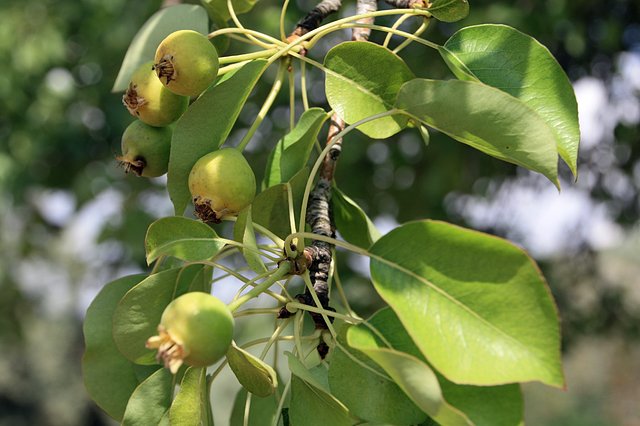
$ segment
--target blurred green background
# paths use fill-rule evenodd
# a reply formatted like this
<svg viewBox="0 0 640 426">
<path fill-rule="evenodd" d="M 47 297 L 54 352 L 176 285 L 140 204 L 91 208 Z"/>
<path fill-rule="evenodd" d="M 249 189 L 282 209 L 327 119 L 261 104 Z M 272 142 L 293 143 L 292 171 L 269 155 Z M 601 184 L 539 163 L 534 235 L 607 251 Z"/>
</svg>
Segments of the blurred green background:
<svg viewBox="0 0 640 426">
<path fill-rule="evenodd" d="M 504 236 L 525 247 L 541 264 L 558 303 L 562 322 L 568 391 L 560 391 L 536 385 L 525 385 L 527 423 L 531 425 L 640 425 L 640 221 L 640 2 L 633 0 L 598 2 L 591 0 L 502 1 L 472 0 L 470 17 L 455 24 L 434 23 L 424 36 L 441 43 L 461 26 L 479 23 L 506 23 L 537 38 L 551 50 L 573 81 L 579 103 L 582 134 L 578 182 L 562 167 L 563 192 L 558 193 L 550 182 L 433 133 L 427 148 L 415 132 L 405 131 L 393 140 L 375 142 L 355 134 L 346 139 L 336 178 L 341 189 L 360 203 L 384 232 L 399 222 L 426 217 L 443 219 Z M 3 0 L 0 6 L 0 302 L 0 425 L 109 425 L 109 420 L 89 401 L 82 384 L 79 363 L 83 349 L 81 324 L 87 305 L 104 284 L 114 278 L 145 269 L 143 241 L 146 228 L 154 219 L 173 213 L 162 179 L 145 180 L 124 174 L 115 162 L 121 133 L 131 120 L 118 95 L 109 92 L 129 42 L 142 23 L 161 6 L 161 1 L 89 0 Z M 263 169 L 265 154 L 285 132 L 289 119 L 286 92 L 248 148 L 257 171 Z M 366 265 L 358 258 L 342 257 L 342 277 L 357 310 L 364 316 L 378 305 L 366 279 Z M 420 77 L 443 78 L 450 76 L 435 52 L 413 45 L 401 54 Z M 263 0 L 256 11 L 240 18 L 246 25 L 277 35 L 278 2 Z M 271 83 L 266 77 L 243 112 L 229 143 L 237 142 L 252 121 Z M 310 101 L 323 106 L 323 82 L 320 73 L 310 72 Z M 314 4 L 310 0 L 297 0 L 288 8 L 288 29 Z M 309 54 L 317 60 L 333 44 L 350 36 L 337 32 Z M 345 1 L 341 15 L 353 14 L 356 4 Z M 417 23 L 408 21 L 403 28 L 414 29 Z M 239 52 L 234 44 L 229 53 Z"/>
</svg>

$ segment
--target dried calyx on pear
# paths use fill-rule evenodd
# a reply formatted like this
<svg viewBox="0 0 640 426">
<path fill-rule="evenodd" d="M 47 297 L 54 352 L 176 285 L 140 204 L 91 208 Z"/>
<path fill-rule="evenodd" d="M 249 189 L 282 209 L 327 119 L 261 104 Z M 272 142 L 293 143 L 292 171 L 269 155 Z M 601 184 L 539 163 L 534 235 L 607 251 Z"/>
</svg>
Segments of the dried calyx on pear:
<svg viewBox="0 0 640 426">
<path fill-rule="evenodd" d="M 178 95 L 168 90 L 158 79 L 153 69 L 153 62 L 147 62 L 139 67 L 133 74 L 131 81 L 123 97 L 123 103 L 127 109 L 134 117 L 138 118 L 145 123 L 152 126 L 161 127 L 166 126 L 175 121 L 181 116 L 188 107 L 189 99 L 188 97 Z"/>
<path fill-rule="evenodd" d="M 121 143 L 122 155 L 117 157 L 117 159 L 126 172 L 132 172 L 138 176 L 151 177 L 157 177 L 166 173 L 168 168 L 172 130 L 168 127 L 154 127 L 147 125 L 140 120 L 136 120 L 128 126 L 123 134 Z"/>
<path fill-rule="evenodd" d="M 209 87 L 217 77 L 219 64 L 217 51 L 207 37 L 197 32 L 189 30 L 180 30 L 169 35 L 161 42 L 156 51 L 154 68 L 160 81 L 173 93 L 186 96 L 197 96 Z"/>
<path fill-rule="evenodd" d="M 205 222 L 219 222 L 223 216 L 236 215 L 253 201 L 256 191 L 256 183 L 253 171 L 241 152 L 234 148 L 224 148 L 205 155 L 196 162 L 190 173 L 188 183 L 195 207 L 195 212 L 198 217 Z"/>
<path fill-rule="evenodd" d="M 231 312 L 223 302 L 210 294 L 202 292 L 190 292 L 176 298 L 164 309 L 158 329 L 158 335 L 150 337 L 145 344 L 147 348 L 158 350 L 156 359 L 174 374 L 178 371 L 182 364 L 197 367 L 203 367 L 213 364 L 225 355 L 230 345 L 233 336 L 234 320 Z"/>
</svg>

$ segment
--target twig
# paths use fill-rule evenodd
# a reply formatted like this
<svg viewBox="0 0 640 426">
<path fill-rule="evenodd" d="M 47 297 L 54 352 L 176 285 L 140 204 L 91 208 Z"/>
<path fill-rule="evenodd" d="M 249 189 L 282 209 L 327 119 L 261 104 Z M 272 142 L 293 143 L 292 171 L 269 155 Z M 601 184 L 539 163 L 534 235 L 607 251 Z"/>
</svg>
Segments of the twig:
<svg viewBox="0 0 640 426">
<path fill-rule="evenodd" d="M 335 238 L 335 227 L 332 220 L 332 214 L 330 204 L 332 183 L 338 158 L 342 149 L 342 139 L 333 141 L 337 135 L 345 129 L 345 123 L 343 119 L 334 113 L 331 118 L 327 139 L 327 144 L 333 144 L 324 158 L 314 190 L 310 193 L 306 213 L 306 221 L 310 226 L 313 234 L 327 237 Z M 311 244 L 304 249 L 304 256 L 309 261 L 308 265 L 309 276 L 313 289 L 323 309 L 332 310 L 329 306 L 329 286 L 328 282 L 332 260 L 332 245 L 326 241 L 312 240 Z M 319 27 L 322 20 L 332 13 L 338 10 L 341 5 L 340 0 L 324 0 L 299 22 L 287 40 L 291 41 Z M 366 14 L 377 10 L 376 0 L 357 0 L 357 14 Z M 368 41 L 371 28 L 354 28 L 352 32 L 352 41 Z M 320 313 L 310 309 L 310 314 L 314 321 L 316 329 L 325 329 L 330 327 Z M 304 305 L 314 306 L 313 297 L 308 287 L 304 294 L 297 297 Z M 322 340 L 317 348 L 322 359 L 328 352 L 328 346 Z M 373 24 L 375 18 L 369 17 L 357 21 L 358 23 Z M 281 313 L 282 317 L 286 317 L 287 313 L 286 308 Z"/>
<path fill-rule="evenodd" d="M 322 21 L 331 14 L 338 11 L 341 6 L 341 0 L 323 0 L 303 18 L 298 22 L 294 30 L 288 38 L 289 41 L 305 34 L 319 27 Z"/>
<path fill-rule="evenodd" d="M 377 4 L 376 0 L 358 0 L 357 3 L 356 15 L 364 14 L 377 11 Z M 352 31 L 352 41 L 368 41 L 372 29 L 366 28 L 354 28 Z M 357 23 L 369 24 L 373 24 L 375 18 L 370 17 L 358 20 Z"/>
</svg>

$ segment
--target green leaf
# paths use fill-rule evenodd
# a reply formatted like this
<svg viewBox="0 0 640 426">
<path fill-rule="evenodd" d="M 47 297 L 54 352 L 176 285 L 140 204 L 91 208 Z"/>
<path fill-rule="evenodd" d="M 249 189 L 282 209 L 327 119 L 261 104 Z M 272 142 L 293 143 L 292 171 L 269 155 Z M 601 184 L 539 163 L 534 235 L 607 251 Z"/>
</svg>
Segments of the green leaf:
<svg viewBox="0 0 640 426">
<path fill-rule="evenodd" d="M 304 112 L 293 130 L 276 144 L 269 157 L 263 182 L 263 189 L 282 183 L 287 182 L 297 173 L 305 167 L 308 161 L 314 142 L 315 142 L 324 122 L 328 119 L 329 115 L 321 108 L 311 108 Z"/>
<path fill-rule="evenodd" d="M 384 370 L 416 405 L 440 424 L 466 426 L 472 424 L 468 418 L 460 411 L 448 404 L 444 397 L 437 377 L 433 370 L 418 357 L 385 346 L 369 327 L 362 326 L 352 327 L 347 332 L 348 345 L 364 353 L 384 369 Z M 379 330 L 375 332 L 382 334 Z"/>
<path fill-rule="evenodd" d="M 262 258 L 259 253 L 254 230 L 252 216 L 252 208 L 250 205 L 239 213 L 234 226 L 234 240 L 243 243 L 242 252 L 243 256 L 252 270 L 259 274 L 267 271 L 267 269 Z"/>
<path fill-rule="evenodd" d="M 368 330 L 358 329 L 349 335 L 349 344 L 366 354 L 385 370 L 385 371 L 415 404 L 439 423 L 452 426 L 457 425 L 464 426 L 473 424 L 464 414 L 447 403 L 443 396 L 437 377 L 431 368 L 419 359 L 408 354 L 380 346 Z"/>
<path fill-rule="evenodd" d="M 560 335 L 556 308 L 545 281 L 535 263 L 523 250 L 504 240 L 485 234 L 437 221 L 422 221 L 405 224 L 385 235 L 371 247 L 371 275 L 376 290 L 394 311 L 421 352 L 433 366 L 452 382 L 463 384 L 488 385 L 532 381 L 536 380 L 557 387 L 564 385 L 560 353 Z"/>
<path fill-rule="evenodd" d="M 87 311 L 83 327 L 85 342 L 85 350 L 82 360 L 83 377 L 85 386 L 89 394 L 99 407 L 116 420 L 122 419 L 128 399 L 139 383 L 133 364 L 118 351 L 112 336 L 112 317 L 117 304 L 128 290 L 144 279 L 143 273 L 120 278 L 105 285 L 92 302 Z"/>
<path fill-rule="evenodd" d="M 206 368 L 189 367 L 186 371 L 181 382 L 179 391 L 170 407 L 169 416 L 169 423 L 173 426 L 213 426 L 212 417 L 208 393 L 208 388 L 206 376 Z"/>
<path fill-rule="evenodd" d="M 496 386 L 480 386 L 458 385 L 449 381 L 436 371 L 425 375 L 419 375 L 411 369 L 406 370 L 409 381 L 413 377 L 421 377 L 417 384 L 421 388 L 429 383 L 424 378 L 436 375 L 442 395 L 447 405 L 455 407 L 467 415 L 470 420 L 477 426 L 512 426 L 521 424 L 523 415 L 523 403 L 519 385 L 515 384 Z M 420 351 L 409 336 L 395 313 L 389 308 L 384 308 L 367 320 L 368 328 L 361 325 L 349 330 L 348 337 L 349 343 L 357 347 L 366 346 L 364 352 L 368 354 L 371 349 L 381 348 L 392 349 L 422 363 L 426 366 L 426 361 Z M 456 423 L 445 421 L 442 416 L 446 411 L 435 417 L 443 424 Z M 403 364 L 392 362 L 391 369 Z"/>
<path fill-rule="evenodd" d="M 278 385 L 277 375 L 274 369 L 263 361 L 232 343 L 226 355 L 229 366 L 242 386 L 248 391 L 257 396 L 261 397 L 265 397 L 274 393 Z"/>
<path fill-rule="evenodd" d="M 476 426 L 519 426 L 524 424 L 523 415 L 524 404 L 519 384 L 514 384 L 495 386 L 481 386 L 459 385 L 453 383 L 439 375 L 441 386 L 445 399 L 452 405 L 464 412 Z"/>
<path fill-rule="evenodd" d="M 192 278 L 188 287 L 187 292 L 200 292 L 211 293 L 211 286 L 213 271 L 213 267 L 206 265 L 189 265 L 183 272 L 181 276 L 181 280 L 185 278 L 185 274 L 189 273 L 193 273 L 193 278 Z"/>
<path fill-rule="evenodd" d="M 167 369 L 161 368 L 144 381 L 136 388 L 128 402 L 122 423 L 123 426 L 145 426 L 155 424 L 159 424 L 170 406 L 173 387 L 173 378 L 171 374 Z"/>
<path fill-rule="evenodd" d="M 150 337 L 156 335 L 161 316 L 165 308 L 173 299 L 187 290 L 194 276 L 189 276 L 188 279 L 179 279 L 183 268 L 174 268 L 151 275 L 129 290 L 117 305 L 113 315 L 113 337 L 119 351 L 129 360 L 141 364 L 156 364 L 155 351 L 150 350 L 145 347 L 146 340 Z M 202 265 L 191 265 L 197 267 L 202 268 Z"/>
<path fill-rule="evenodd" d="M 469 13 L 469 7 L 468 0 L 431 0 L 431 7 L 426 9 L 437 19 L 444 22 L 454 22 L 465 18 Z"/>
<path fill-rule="evenodd" d="M 363 248 L 369 248 L 376 240 L 380 238 L 380 234 L 373 223 L 362 209 L 355 202 L 334 186 L 332 190 L 331 204 L 334 219 L 336 227 L 342 237 L 348 242 Z"/>
<path fill-rule="evenodd" d="M 533 38 L 513 28 L 503 25 L 479 25 L 464 28 L 453 35 L 440 49 L 440 53 L 458 78 L 468 80 L 476 80 L 497 88 L 517 98 L 539 114 L 554 132 L 558 152 L 560 156 L 568 165 L 575 177 L 577 173 L 577 159 L 580 136 L 576 98 L 570 81 L 559 64 L 546 47 Z"/>
<path fill-rule="evenodd" d="M 218 16 L 217 16 L 215 11 L 211 10 L 207 5 L 205 1 L 201 1 L 201 2 L 209 14 L 212 24 L 210 28 L 211 32 L 230 27 L 227 21 L 223 20 Z M 223 55 L 230 47 L 230 39 L 227 35 L 223 35 L 214 37 L 211 41 L 216 48 L 219 57 Z"/>
<path fill-rule="evenodd" d="M 224 243 L 217 239 L 217 235 L 214 230 L 202 222 L 182 217 L 165 217 L 156 221 L 149 226 L 145 240 L 146 256 L 148 265 L 161 256 L 172 256 L 185 261 L 199 261 L 209 259 L 224 247 Z"/>
<path fill-rule="evenodd" d="M 170 197 L 173 202 L 176 216 L 182 215 L 191 198 L 188 186 L 188 176 L 194 164 L 203 156 L 218 149 L 224 142 L 229 134 L 243 106 L 266 67 L 266 60 L 255 60 L 246 64 L 232 74 L 223 76 L 216 84 L 206 90 L 188 109 L 177 122 L 172 138 L 167 184 Z"/>
<path fill-rule="evenodd" d="M 124 91 L 128 87 L 132 74 L 139 66 L 148 61 L 154 60 L 155 54 L 158 46 L 165 37 L 178 30 L 193 30 L 203 34 L 208 34 L 208 20 L 207 13 L 202 7 L 195 5 L 176 5 L 170 7 L 162 8 L 148 19 L 139 30 L 130 45 L 127 51 L 112 90 L 113 92 Z"/>
<path fill-rule="evenodd" d="M 296 174 L 288 183 L 279 184 L 268 188 L 257 195 L 252 204 L 252 213 L 254 222 L 268 229 L 284 240 L 291 232 L 291 228 L 289 216 L 289 191 L 293 200 L 293 207 L 294 217 L 297 218 L 300 212 L 301 204 L 309 171 L 306 167 Z"/>
<path fill-rule="evenodd" d="M 446 134 L 487 154 L 505 161 L 511 162 L 541 173 L 558 186 L 557 168 L 558 156 L 553 131 L 539 115 L 521 101 L 495 88 L 476 82 L 453 80 L 445 81 L 421 79 L 416 79 L 404 84 L 398 96 L 397 106 L 424 123 Z"/>
<path fill-rule="evenodd" d="M 345 426 L 355 424 L 355 419 L 350 416 L 347 408 L 330 393 L 327 387 L 321 382 L 326 382 L 326 369 L 322 366 L 317 366 L 315 375 L 307 369 L 292 355 L 288 353 L 289 367 L 292 373 L 291 380 L 291 395 L 289 413 L 291 425 L 320 426 Z M 325 378 L 318 380 L 318 373 L 324 372 Z"/>
<path fill-rule="evenodd" d="M 274 417 L 277 415 L 278 401 L 275 394 L 263 398 L 252 395 L 251 398 L 247 426 L 273 426 Z M 248 393 L 243 387 L 236 396 L 232 410 L 230 421 L 230 426 L 244 426 L 246 401 Z M 277 425 L 282 425 L 282 419 L 280 419 Z"/>
<path fill-rule="evenodd" d="M 289 352 L 284 352 L 288 360 L 288 366 L 292 374 L 293 374 L 316 388 L 325 392 L 330 393 L 330 389 L 328 379 L 328 371 L 321 365 L 317 365 L 309 369 L 294 355 Z"/>
<path fill-rule="evenodd" d="M 347 347 L 346 337 L 347 331 L 352 327 L 344 326 L 340 331 L 338 337 L 339 346 L 334 348 L 329 361 L 329 368 L 328 377 L 332 394 L 348 407 L 349 411 L 354 415 L 362 419 L 375 424 L 386 424 L 401 425 L 418 424 L 425 420 L 426 416 L 403 392 L 377 365 L 361 352 Z"/>
<path fill-rule="evenodd" d="M 400 57 L 383 47 L 373 43 L 345 42 L 334 47 L 327 53 L 324 63 L 326 69 L 326 97 L 332 109 L 348 124 L 352 124 L 367 117 L 393 109 L 397 94 L 404 83 L 414 78 L 413 73 Z M 407 126 L 407 116 L 395 115 L 378 119 L 361 125 L 357 129 L 372 138 L 383 139 L 395 134 Z"/>
<path fill-rule="evenodd" d="M 212 18 L 216 18 L 215 20 L 227 21 L 232 18 L 229 13 L 228 5 L 226 0 L 201 0 L 202 5 L 206 8 Z M 249 12 L 259 0 L 232 0 L 234 11 L 237 15 Z"/>
</svg>

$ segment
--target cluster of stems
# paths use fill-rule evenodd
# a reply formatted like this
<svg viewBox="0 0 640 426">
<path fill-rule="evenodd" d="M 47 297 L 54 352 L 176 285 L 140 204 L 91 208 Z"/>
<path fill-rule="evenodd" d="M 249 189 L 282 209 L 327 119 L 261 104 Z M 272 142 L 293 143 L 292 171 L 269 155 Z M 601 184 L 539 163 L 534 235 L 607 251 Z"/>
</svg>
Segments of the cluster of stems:
<svg viewBox="0 0 640 426">
<path fill-rule="evenodd" d="M 262 51 L 220 58 L 221 68 L 218 74 L 223 74 L 242 65 L 248 61 L 259 58 L 267 58 L 270 63 L 280 60 L 280 65 L 273 86 L 253 123 L 237 147 L 240 151 L 246 147 L 271 108 L 286 79 L 287 71 L 291 74 L 291 58 L 297 58 L 304 64 L 310 64 L 324 71 L 324 66 L 306 56 L 307 51 L 315 45 L 321 38 L 334 31 L 346 28 L 352 28 L 352 41 L 367 41 L 372 30 L 382 30 L 388 33 L 385 45 L 389 43 L 391 35 L 396 34 L 405 37 L 406 41 L 397 47 L 404 48 L 408 42 L 416 41 L 435 47 L 432 43 L 418 37 L 429 21 L 430 13 L 421 9 L 405 9 L 378 11 L 376 2 L 371 0 L 359 0 L 357 7 L 357 15 L 320 26 L 321 21 L 340 7 L 340 1 L 324 0 L 300 21 L 292 33 L 281 40 L 243 27 L 232 11 L 231 15 L 237 26 L 214 31 L 209 38 L 225 35 L 233 37 L 244 36 L 246 40 L 260 46 Z M 336 114 L 332 114 L 326 145 L 311 172 L 303 198 L 303 206 L 298 229 L 303 230 L 306 223 L 310 225 L 314 237 L 304 249 L 304 256 L 310 261 L 307 268 L 309 283 L 304 293 L 295 297 L 300 304 L 308 306 L 317 329 L 331 328 L 332 310 L 329 306 L 329 283 L 335 234 L 330 207 L 332 182 L 344 135 L 361 124 L 385 116 L 402 113 L 394 109 L 365 119 L 346 127 L 344 121 Z M 279 268 L 271 277 L 245 295 L 232 303 L 232 311 L 270 287 L 273 283 L 291 273 L 290 269 L 285 272 L 283 268 Z M 415 16 L 421 17 L 424 22 L 413 35 L 396 29 L 406 19 Z M 374 17 L 401 14 L 400 18 L 392 28 L 374 25 Z M 285 242 L 284 246 L 303 243 L 293 233 Z M 293 305 L 285 305 L 279 316 L 283 319 L 294 313 L 287 310 Z M 295 112 L 292 94 L 291 112 L 293 128 Z M 303 103 L 308 109 L 308 102 L 303 92 Z M 321 342 L 320 353 L 327 353 Z M 302 84 L 306 84 L 303 75 Z M 313 184 L 316 174 L 318 178 Z M 294 311 L 300 306 L 295 305 Z"/>
</svg>

